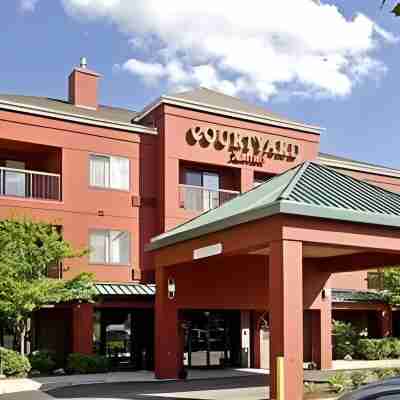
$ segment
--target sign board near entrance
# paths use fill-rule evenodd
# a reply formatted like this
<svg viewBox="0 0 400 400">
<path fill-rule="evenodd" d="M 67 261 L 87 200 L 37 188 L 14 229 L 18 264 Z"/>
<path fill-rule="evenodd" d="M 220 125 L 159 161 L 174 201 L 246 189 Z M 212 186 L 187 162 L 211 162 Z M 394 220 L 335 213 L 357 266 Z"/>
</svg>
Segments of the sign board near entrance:
<svg viewBox="0 0 400 400">
<path fill-rule="evenodd" d="M 223 244 L 220 243 L 216 244 L 200 248 L 193 251 L 193 259 L 199 259 L 221 254 L 223 250 L 222 245 Z"/>
<path fill-rule="evenodd" d="M 188 130 L 186 136 L 187 142 L 191 145 L 199 145 L 204 148 L 212 147 L 217 151 L 227 151 L 229 155 L 229 162 L 233 164 L 240 164 L 256 166 L 263 166 L 267 160 L 280 160 L 290 162 L 295 161 L 300 152 L 299 144 L 278 138 L 265 134 L 252 134 L 211 127 L 194 126 Z"/>
</svg>

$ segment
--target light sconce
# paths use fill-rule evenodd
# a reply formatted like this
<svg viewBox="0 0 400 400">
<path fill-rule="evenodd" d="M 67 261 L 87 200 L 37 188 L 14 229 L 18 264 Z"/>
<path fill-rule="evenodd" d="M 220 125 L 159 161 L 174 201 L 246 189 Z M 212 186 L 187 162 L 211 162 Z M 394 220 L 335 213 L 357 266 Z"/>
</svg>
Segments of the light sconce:
<svg viewBox="0 0 400 400">
<path fill-rule="evenodd" d="M 322 298 L 323 300 L 327 300 L 331 298 L 331 289 L 329 288 L 324 288 L 322 291 Z"/>
<path fill-rule="evenodd" d="M 168 297 L 169 299 L 173 299 L 175 298 L 176 288 L 175 280 L 171 278 L 169 278 L 168 281 Z"/>
</svg>

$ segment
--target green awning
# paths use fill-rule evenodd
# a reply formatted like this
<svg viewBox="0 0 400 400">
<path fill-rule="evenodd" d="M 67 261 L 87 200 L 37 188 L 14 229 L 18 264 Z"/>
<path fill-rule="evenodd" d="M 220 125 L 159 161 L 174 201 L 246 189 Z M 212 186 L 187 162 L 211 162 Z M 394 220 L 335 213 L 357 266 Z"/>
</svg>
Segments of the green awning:
<svg viewBox="0 0 400 400">
<path fill-rule="evenodd" d="M 102 295 L 107 296 L 111 295 L 128 296 L 135 295 L 154 296 L 156 291 L 155 284 L 125 283 L 95 283 L 95 288 L 98 295 Z"/>
<path fill-rule="evenodd" d="M 345 302 L 356 303 L 385 302 L 380 294 L 381 293 L 370 291 L 363 291 L 340 289 L 332 289 L 332 302 L 341 303 Z"/>
<path fill-rule="evenodd" d="M 400 194 L 396 193 L 357 179 L 315 162 L 305 162 L 283 173 L 272 178 L 265 183 L 227 202 L 215 209 L 211 210 L 152 239 L 146 250 L 153 250 L 222 230 L 244 223 L 260 219 L 277 214 L 289 214 L 387 226 L 400 227 Z"/>
</svg>

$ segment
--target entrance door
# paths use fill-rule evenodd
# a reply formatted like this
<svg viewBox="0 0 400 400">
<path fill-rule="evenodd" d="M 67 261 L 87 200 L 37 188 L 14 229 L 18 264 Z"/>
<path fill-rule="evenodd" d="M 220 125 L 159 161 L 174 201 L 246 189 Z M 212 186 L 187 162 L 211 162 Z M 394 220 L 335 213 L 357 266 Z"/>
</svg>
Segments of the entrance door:
<svg viewBox="0 0 400 400">
<path fill-rule="evenodd" d="M 220 185 L 219 180 L 219 176 L 217 173 L 207 172 L 203 172 L 203 187 L 207 190 L 204 190 L 203 195 L 203 207 L 204 211 L 215 208 L 219 206 L 219 187 Z"/>
<path fill-rule="evenodd" d="M 185 340 L 184 359 L 184 365 L 191 367 L 201 367 L 205 368 L 231 366 L 240 366 L 240 312 L 231 312 L 189 311 L 184 313 Z"/>
<path fill-rule="evenodd" d="M 154 341 L 154 311 L 151 309 L 97 309 L 94 314 L 94 338 L 95 352 L 106 356 L 110 361 L 113 368 L 118 370 L 125 369 L 152 369 L 153 365 Z"/>
</svg>

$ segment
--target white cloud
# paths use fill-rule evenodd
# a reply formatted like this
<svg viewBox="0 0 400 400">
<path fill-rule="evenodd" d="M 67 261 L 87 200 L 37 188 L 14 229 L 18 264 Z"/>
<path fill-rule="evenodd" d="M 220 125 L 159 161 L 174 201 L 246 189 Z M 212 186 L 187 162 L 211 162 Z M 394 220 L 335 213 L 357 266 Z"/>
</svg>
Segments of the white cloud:
<svg viewBox="0 0 400 400">
<path fill-rule="evenodd" d="M 38 0 L 20 0 L 19 5 L 20 10 L 25 13 L 26 12 L 34 12 L 36 6 L 38 2 Z"/>
<path fill-rule="evenodd" d="M 279 93 L 290 93 L 311 96 L 345 96 L 350 94 L 356 84 L 369 77 L 375 78 L 385 72 L 386 68 L 376 55 L 377 48 L 383 43 L 391 44 L 397 41 L 396 37 L 379 26 L 363 14 L 358 14 L 351 20 L 345 18 L 335 6 L 308 0 L 278 0 L 274 1 L 256 0 L 239 1 L 225 0 L 204 0 L 200 1 L 165 0 L 62 0 L 66 11 L 72 16 L 91 20 L 100 19 L 113 23 L 123 32 L 128 35 L 131 46 L 140 49 L 144 55 L 141 60 L 133 58 L 124 62 L 121 68 L 143 79 L 146 84 L 154 84 L 162 80 L 171 88 L 190 87 L 196 85 L 202 85 L 232 94 L 247 93 L 264 100 Z"/>
</svg>

